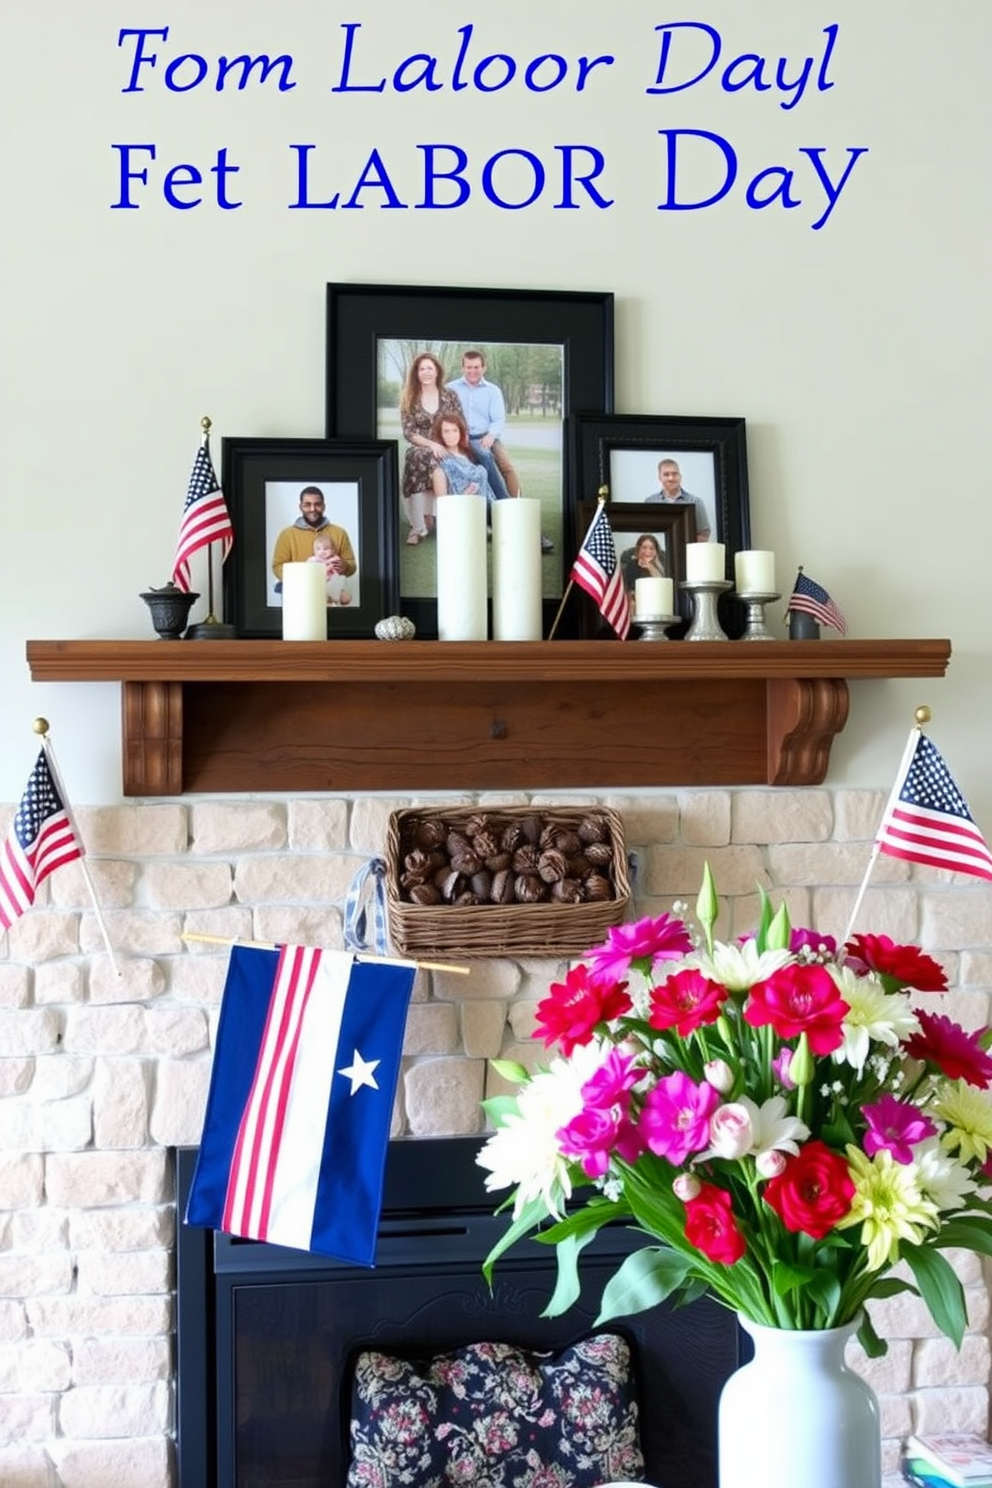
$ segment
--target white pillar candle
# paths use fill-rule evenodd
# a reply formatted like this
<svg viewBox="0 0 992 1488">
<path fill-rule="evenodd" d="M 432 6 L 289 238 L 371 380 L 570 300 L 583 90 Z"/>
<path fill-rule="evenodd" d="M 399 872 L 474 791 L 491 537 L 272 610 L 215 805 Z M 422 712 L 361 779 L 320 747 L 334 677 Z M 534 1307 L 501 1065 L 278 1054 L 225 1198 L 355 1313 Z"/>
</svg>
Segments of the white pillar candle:
<svg viewBox="0 0 992 1488">
<path fill-rule="evenodd" d="M 639 621 L 673 614 L 673 581 L 666 577 L 646 577 L 635 580 L 635 619 Z"/>
<path fill-rule="evenodd" d="M 492 591 L 493 639 L 506 641 L 538 641 L 542 639 L 541 558 L 540 502 L 532 497 L 496 501 L 492 507 Z"/>
<path fill-rule="evenodd" d="M 763 550 L 745 550 L 735 554 L 735 575 L 737 591 L 742 594 L 771 594 L 775 592 L 775 557 L 773 551 Z"/>
<path fill-rule="evenodd" d="M 694 542 L 687 545 L 685 552 L 687 581 L 697 583 L 723 580 L 725 575 L 725 544 L 713 542 Z"/>
<path fill-rule="evenodd" d="M 487 639 L 487 585 L 486 498 L 472 494 L 450 494 L 439 498 L 436 507 L 438 636 L 441 641 L 478 641 Z"/>
<path fill-rule="evenodd" d="M 282 580 L 282 632 L 284 640 L 322 641 L 327 639 L 326 575 L 323 563 L 305 562 L 288 562 L 283 565 Z"/>
</svg>

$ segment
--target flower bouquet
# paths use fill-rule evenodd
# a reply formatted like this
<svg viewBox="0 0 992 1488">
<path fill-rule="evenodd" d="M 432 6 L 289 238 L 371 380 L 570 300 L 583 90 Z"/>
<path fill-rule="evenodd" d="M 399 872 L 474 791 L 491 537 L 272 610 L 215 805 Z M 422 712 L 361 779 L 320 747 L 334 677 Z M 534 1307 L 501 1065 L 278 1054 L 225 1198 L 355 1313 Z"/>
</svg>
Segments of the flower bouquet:
<svg viewBox="0 0 992 1488">
<path fill-rule="evenodd" d="M 670 914 L 616 927 L 537 1006 L 538 1036 L 561 1051 L 536 1073 L 502 1060 L 496 1068 L 520 1089 L 484 1103 L 496 1129 L 479 1154 L 489 1191 L 514 1187 L 512 1224 L 485 1261 L 486 1275 L 509 1246 L 528 1234 L 557 1248 L 557 1286 L 546 1312 L 558 1315 L 579 1296 L 579 1254 L 601 1225 L 624 1220 L 645 1234 L 646 1245 L 628 1257 L 604 1289 L 600 1321 L 641 1310 L 671 1297 L 689 1301 L 707 1292 L 759 1326 L 793 1330 L 833 1329 L 860 1319 L 858 1337 L 871 1357 L 886 1352 L 863 1304 L 904 1291 L 919 1293 L 940 1329 L 959 1346 L 967 1323 L 963 1289 L 944 1251 L 958 1248 L 992 1254 L 992 1208 L 984 1192 L 992 1143 L 992 1057 L 985 1051 L 992 1033 L 971 1034 L 942 1014 L 913 1006 L 912 995 L 946 991 L 946 973 L 929 955 L 880 935 L 856 935 L 839 949 L 831 938 L 791 927 L 784 905 L 776 913 L 763 892 L 757 933 L 729 944 L 713 940 L 718 900 L 707 864 L 693 930 Z"/>
</svg>

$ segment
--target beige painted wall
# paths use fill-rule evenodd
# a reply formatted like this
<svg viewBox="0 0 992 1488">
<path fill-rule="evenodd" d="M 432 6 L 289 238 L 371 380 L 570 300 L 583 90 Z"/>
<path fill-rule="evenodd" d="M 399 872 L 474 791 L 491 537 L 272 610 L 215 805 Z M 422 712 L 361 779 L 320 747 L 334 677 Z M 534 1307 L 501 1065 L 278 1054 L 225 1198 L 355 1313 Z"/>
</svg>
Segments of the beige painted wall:
<svg viewBox="0 0 992 1488">
<path fill-rule="evenodd" d="M 689 0 L 675 8 L 625 0 L 505 0 L 496 8 L 434 0 L 429 9 L 383 0 L 337 6 L 255 0 L 50 0 L 46 5 L 6 4 L 0 17 L 0 106 L 3 194 L 0 257 L 0 677 L 5 725 L 0 743 L 0 800 L 16 800 L 33 756 L 32 716 L 48 713 L 70 792 L 81 805 L 119 799 L 117 688 L 30 685 L 24 660 L 25 638 L 150 636 L 139 591 L 167 577 L 201 414 L 213 417 L 216 449 L 222 436 L 323 434 L 323 293 L 327 280 L 612 289 L 617 297 L 617 412 L 747 416 L 754 542 L 777 550 L 781 576 L 801 562 L 839 599 L 855 636 L 949 635 L 955 652 L 946 682 L 856 684 L 850 724 L 833 751 L 832 783 L 888 787 L 918 701 L 935 707 L 933 732 L 986 831 L 992 830 L 992 783 L 984 766 L 992 711 L 986 602 L 985 438 L 990 330 L 988 278 L 990 97 L 986 76 L 992 26 L 988 0 L 831 0 Z M 313 191 L 350 193 L 373 146 L 406 201 L 418 200 L 418 143 L 457 143 L 469 154 L 471 179 L 494 151 L 523 148 L 553 161 L 558 143 L 592 144 L 604 154 L 609 209 L 554 210 L 551 191 L 523 211 L 500 210 L 479 196 L 454 212 L 380 210 L 381 194 L 367 191 L 361 211 L 294 211 L 293 143 L 315 143 Z M 581 55 L 614 54 L 583 91 L 476 90 L 335 95 L 346 22 L 358 22 L 353 81 L 375 81 L 418 50 L 436 51 L 443 80 L 466 24 L 473 24 L 472 58 L 503 50 L 522 65 L 541 52 Z M 666 183 L 660 129 L 701 129 L 729 140 L 739 159 L 740 180 L 723 202 L 701 211 L 658 211 Z M 166 91 L 162 67 L 181 54 L 292 53 L 296 89 Z M 676 18 L 707 23 L 722 35 L 723 56 L 708 78 L 671 96 L 649 96 L 659 63 L 659 25 Z M 222 146 L 241 172 L 229 181 L 238 209 L 171 209 L 161 195 L 162 170 L 184 161 L 208 171 Z M 722 91 L 716 75 L 737 53 L 785 57 L 788 80 L 813 56 L 810 84 L 792 108 L 781 89 Z M 118 194 L 117 143 L 155 143 L 158 155 L 135 211 L 110 210 Z M 170 27 L 142 92 L 125 93 L 132 47 L 117 45 L 121 28 Z M 795 169 L 795 207 L 748 208 L 741 183 L 771 165 Z M 816 149 L 833 178 L 863 148 L 828 220 L 814 231 L 826 203 L 806 150 Z M 697 163 L 682 156 L 679 192 L 705 194 L 716 167 L 711 145 Z M 673 43 L 670 79 L 690 74 L 703 32 L 682 30 Z M 829 25 L 838 28 L 822 91 L 816 81 Z"/>
</svg>

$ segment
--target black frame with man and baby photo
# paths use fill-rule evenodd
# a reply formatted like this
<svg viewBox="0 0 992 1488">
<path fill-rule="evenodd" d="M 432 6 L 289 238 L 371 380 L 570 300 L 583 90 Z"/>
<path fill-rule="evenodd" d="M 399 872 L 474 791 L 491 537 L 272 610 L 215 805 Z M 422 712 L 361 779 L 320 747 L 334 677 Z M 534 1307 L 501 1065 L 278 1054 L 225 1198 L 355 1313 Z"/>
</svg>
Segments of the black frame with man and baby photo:
<svg viewBox="0 0 992 1488">
<path fill-rule="evenodd" d="M 282 632 L 281 593 L 272 565 L 278 536 L 301 516 L 301 494 L 311 489 L 321 494 L 327 521 L 345 532 L 355 561 L 354 573 L 328 576 L 327 633 L 329 639 L 371 638 L 377 620 L 397 611 L 398 593 L 396 560 L 398 496 L 396 445 L 389 441 L 357 441 L 295 438 L 223 438 L 221 483 L 236 536 L 233 549 L 224 567 L 224 612 L 244 638 L 279 638 Z"/>
<path fill-rule="evenodd" d="M 517 493 L 540 499 L 542 542 L 541 569 L 545 635 L 551 629 L 582 534 L 578 529 L 566 423 L 577 411 L 613 409 L 613 297 L 612 293 L 346 284 L 327 285 L 326 434 L 330 437 L 393 439 L 399 444 L 401 472 L 411 450 L 402 433 L 403 385 L 426 355 L 440 364 L 444 383 L 460 378 L 465 353 L 480 354 L 487 379 L 501 391 L 508 417 L 500 443 L 514 473 Z M 400 610 L 416 623 L 418 637 L 429 638 L 437 635 L 436 544 L 428 539 L 412 546 L 405 538 L 415 528 L 406 500 L 399 542 Z"/>
</svg>

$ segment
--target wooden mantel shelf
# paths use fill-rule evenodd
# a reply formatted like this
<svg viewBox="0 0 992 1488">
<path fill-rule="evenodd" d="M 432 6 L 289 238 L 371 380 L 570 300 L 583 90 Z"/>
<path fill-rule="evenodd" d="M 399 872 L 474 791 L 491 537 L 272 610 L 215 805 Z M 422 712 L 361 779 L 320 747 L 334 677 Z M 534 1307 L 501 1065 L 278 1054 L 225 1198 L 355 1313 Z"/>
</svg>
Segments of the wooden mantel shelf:
<svg viewBox="0 0 992 1488">
<path fill-rule="evenodd" d="M 126 795 L 272 791 L 390 790 L 417 793 L 447 789 L 565 788 L 822 783 L 833 739 L 846 724 L 850 679 L 943 676 L 952 650 L 946 639 L 848 641 L 651 643 L 563 642 L 518 643 L 205 641 L 28 641 L 27 658 L 35 682 L 122 682 L 123 789 Z"/>
</svg>

